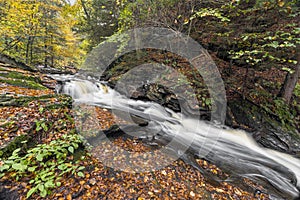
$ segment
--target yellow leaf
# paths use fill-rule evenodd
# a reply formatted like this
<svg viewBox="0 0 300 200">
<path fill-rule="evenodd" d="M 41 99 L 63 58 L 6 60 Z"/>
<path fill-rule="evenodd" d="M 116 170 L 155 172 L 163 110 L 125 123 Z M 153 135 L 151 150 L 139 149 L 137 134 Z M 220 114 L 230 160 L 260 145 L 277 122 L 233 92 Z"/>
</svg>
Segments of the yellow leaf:
<svg viewBox="0 0 300 200">
<path fill-rule="evenodd" d="M 278 2 L 278 6 L 281 7 L 283 7 L 285 4 L 285 2 L 280 0 Z"/>
<path fill-rule="evenodd" d="M 187 18 L 184 19 L 184 24 L 188 24 L 189 23 L 189 19 Z"/>
</svg>

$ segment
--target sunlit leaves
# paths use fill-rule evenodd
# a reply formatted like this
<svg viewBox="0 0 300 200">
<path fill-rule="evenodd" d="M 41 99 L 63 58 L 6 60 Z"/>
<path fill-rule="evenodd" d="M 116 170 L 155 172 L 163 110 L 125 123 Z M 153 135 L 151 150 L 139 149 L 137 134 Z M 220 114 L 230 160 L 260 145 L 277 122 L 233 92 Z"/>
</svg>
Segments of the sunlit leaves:
<svg viewBox="0 0 300 200">
<path fill-rule="evenodd" d="M 68 146 L 68 150 L 70 153 L 74 153 L 74 148 L 75 147 L 71 146 L 69 148 Z"/>
<path fill-rule="evenodd" d="M 39 16 L 37 15 L 39 8 L 39 3 L 26 2 L 19 0 L 10 0 L 6 2 L 3 7 L 0 8 L 4 16 L 1 21 L 1 26 L 0 35 L 1 33 L 0 49 L 3 50 L 11 48 L 10 46 L 15 45 L 22 49 L 25 44 L 25 40 L 28 35 L 31 35 L 34 29 L 38 24 Z M 19 52 L 19 56 L 23 56 L 20 54 Z"/>
<path fill-rule="evenodd" d="M 249 64 L 253 66 L 260 64 L 264 62 L 269 62 L 281 64 L 297 64 L 297 61 L 293 59 L 293 54 L 288 53 L 296 50 L 297 46 L 300 42 L 300 36 L 298 30 L 297 24 L 293 24 L 287 24 L 285 28 L 291 31 L 282 30 L 278 30 L 274 32 L 256 33 L 245 33 L 240 36 L 240 38 L 237 38 L 237 46 L 242 49 L 240 51 L 234 50 L 229 51 L 230 59 L 239 60 L 245 60 Z M 282 53 L 287 52 L 286 55 Z"/>
<path fill-rule="evenodd" d="M 295 71 L 291 69 L 286 67 L 283 67 L 282 70 L 285 71 L 290 72 L 288 73 L 293 73 Z"/>
<path fill-rule="evenodd" d="M 286 3 L 282 0 L 278 0 L 278 5 L 279 7 L 283 7 L 285 4 Z"/>
<path fill-rule="evenodd" d="M 193 19 L 197 17 L 203 18 L 204 17 L 210 16 L 215 17 L 222 21 L 223 22 L 227 21 L 228 23 L 230 20 L 230 19 L 222 14 L 219 9 L 205 8 L 203 8 L 201 9 L 192 16 L 191 19 Z"/>
<path fill-rule="evenodd" d="M 11 56 L 29 64 L 38 64 L 62 66 L 78 64 L 84 52 L 80 50 L 79 43 L 79 38 L 73 33 L 72 29 L 75 24 L 77 19 L 74 16 L 76 12 L 76 8 L 66 4 L 63 0 L 47 1 L 33 1 L 11 0 L 6 1 L 0 0 L 1 5 L 0 12 L 2 15 L 0 23 L 1 27 L 0 50 Z"/>
</svg>

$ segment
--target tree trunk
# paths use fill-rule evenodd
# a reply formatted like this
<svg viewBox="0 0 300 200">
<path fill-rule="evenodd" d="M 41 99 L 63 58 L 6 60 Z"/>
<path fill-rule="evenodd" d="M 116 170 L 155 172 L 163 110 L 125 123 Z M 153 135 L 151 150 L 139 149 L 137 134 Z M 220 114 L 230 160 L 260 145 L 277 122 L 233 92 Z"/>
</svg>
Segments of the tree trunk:
<svg viewBox="0 0 300 200">
<path fill-rule="evenodd" d="M 293 92 L 297 83 L 299 79 L 300 71 L 300 52 L 297 57 L 297 61 L 298 61 L 297 65 L 296 65 L 294 73 L 292 73 L 292 74 L 288 72 L 285 79 L 284 83 L 280 91 L 278 96 L 283 97 L 287 104 L 290 104 L 291 99 L 293 94 Z"/>
<path fill-rule="evenodd" d="M 44 57 L 45 55 L 44 60 L 44 67 L 47 67 L 48 65 L 48 47 L 47 43 L 48 31 L 48 26 L 46 21 L 45 23 L 45 29 L 44 44 Z"/>
<path fill-rule="evenodd" d="M 51 33 L 50 37 L 50 41 L 51 47 L 50 45 L 50 50 L 51 54 L 50 52 L 51 58 L 51 67 L 54 67 L 54 55 L 53 44 L 54 46 L 53 41 L 53 36 Z"/>
<path fill-rule="evenodd" d="M 33 62 L 33 46 L 35 38 L 34 36 L 31 41 L 30 48 L 30 64 L 34 63 Z M 36 35 L 36 31 L 35 34 L 33 35 Z"/>
<path fill-rule="evenodd" d="M 30 36 L 29 36 L 27 41 L 26 50 L 26 59 L 25 63 L 28 64 L 29 64 L 29 61 L 30 47 L 32 37 Z"/>
<path fill-rule="evenodd" d="M 249 69 L 249 65 L 247 65 L 246 70 L 244 77 L 242 88 L 242 90 L 243 100 L 245 97 L 245 91 L 247 86 L 248 78 Z"/>
<path fill-rule="evenodd" d="M 81 4 L 84 12 L 85 13 L 87 22 L 92 30 L 94 31 L 94 29 L 95 31 L 94 26 L 92 22 L 90 13 L 88 11 L 88 7 L 87 9 L 86 2 L 83 0 L 81 0 Z"/>
</svg>

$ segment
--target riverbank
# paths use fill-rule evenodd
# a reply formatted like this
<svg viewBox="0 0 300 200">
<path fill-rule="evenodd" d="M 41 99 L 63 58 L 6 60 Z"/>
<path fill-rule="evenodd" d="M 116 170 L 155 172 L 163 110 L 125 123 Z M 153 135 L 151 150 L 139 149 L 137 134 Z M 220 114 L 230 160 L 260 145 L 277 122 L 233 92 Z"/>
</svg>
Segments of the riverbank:
<svg viewBox="0 0 300 200">
<path fill-rule="evenodd" d="M 70 168 L 76 166 L 76 172 L 67 172 L 62 175 L 59 180 L 55 180 L 55 186 L 43 184 L 43 180 L 39 183 L 31 182 L 43 172 L 42 164 L 50 159 L 51 163 L 56 163 L 59 159 L 51 156 L 36 162 L 34 171 L 18 171 L 16 167 L 12 167 L 10 172 L 4 171 L 0 183 L 1 199 L 25 199 L 31 189 L 38 186 L 30 198 L 36 199 L 134 199 L 230 199 L 268 199 L 266 194 L 253 192 L 264 190 L 260 186 L 256 186 L 252 183 L 248 183 L 248 192 L 236 186 L 226 183 L 216 184 L 213 180 L 208 180 L 196 169 L 180 160 L 174 162 L 168 166 L 158 171 L 134 174 L 117 171 L 105 166 L 98 160 L 86 151 L 79 141 L 77 148 L 74 144 L 74 150 L 67 151 L 67 156 L 63 161 Z M 21 148 L 20 156 L 26 156 L 29 150 L 40 145 L 49 145 L 54 141 L 60 141 L 66 135 L 76 135 L 75 127 L 72 110 L 72 101 L 68 96 L 54 94 L 54 88 L 55 82 L 51 81 L 51 89 L 44 87 L 48 84 L 43 84 L 47 78 L 42 74 L 22 71 L 6 64 L 2 71 L 6 75 L 16 71 L 25 76 L 20 78 L 6 78 L 6 82 L 1 84 L 1 133 L 2 151 L 1 162 L 2 166 L 15 149 Z M 114 144 L 131 151 L 146 151 L 147 147 L 141 141 L 134 139 L 117 137 L 112 140 Z M 101 129 L 108 129 L 113 123 L 112 114 L 105 109 L 98 109 Z M 225 176 L 220 169 L 204 160 L 197 159 L 197 163 L 209 174 L 220 176 Z M 41 83 L 34 81 L 34 86 L 24 87 L 11 83 L 17 83 L 25 79 L 24 77 L 33 77 L 41 79 Z M 54 165 L 53 174 L 59 174 L 66 169 Z M 44 195 L 44 189 L 48 195 L 44 198 L 38 195 Z M 53 180 L 50 173 L 47 180 Z M 83 170 L 78 171 L 79 167 L 84 167 Z"/>
</svg>

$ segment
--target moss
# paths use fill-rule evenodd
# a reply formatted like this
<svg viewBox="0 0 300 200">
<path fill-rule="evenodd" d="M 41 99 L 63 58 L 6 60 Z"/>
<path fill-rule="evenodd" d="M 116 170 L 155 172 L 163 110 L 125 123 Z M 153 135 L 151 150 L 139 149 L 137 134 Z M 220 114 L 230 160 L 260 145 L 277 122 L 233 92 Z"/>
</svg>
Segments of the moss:
<svg viewBox="0 0 300 200">
<path fill-rule="evenodd" d="M 60 103 L 50 103 L 46 105 L 46 108 L 50 109 L 54 109 L 63 107 L 67 107 L 71 108 L 72 104 L 72 99 L 70 96 L 66 95 L 55 95 L 49 94 L 51 95 L 46 95 L 35 97 L 26 96 L 15 98 L 11 98 L 11 96 L 7 95 L 0 95 L 0 106 L 15 106 L 19 107 L 24 106 L 28 106 L 29 103 L 36 100 L 40 102 L 51 102 L 50 99 L 53 98 L 57 98 L 59 102 Z"/>
<path fill-rule="evenodd" d="M 238 128 L 244 129 L 252 133 L 252 135 L 257 142 L 261 145 L 268 148 L 295 155 L 299 155 L 300 150 L 299 145 L 300 140 L 300 136 L 297 130 L 288 121 L 284 124 L 281 122 L 280 117 L 273 113 L 267 110 L 261 105 L 256 105 L 246 100 L 240 99 L 236 99 L 228 102 L 229 107 L 231 112 L 235 127 Z"/>
<path fill-rule="evenodd" d="M 10 72 L 0 72 L 0 76 L 8 78 L 19 79 L 27 80 L 31 81 L 35 81 L 40 82 L 41 80 L 39 78 L 31 76 L 27 76 L 21 73 L 12 71 Z"/>
<path fill-rule="evenodd" d="M 28 135 L 22 135 L 15 138 L 7 145 L 1 149 L 0 150 L 0 158 L 5 159 L 11 156 L 12 152 L 18 148 L 27 149 L 32 147 L 36 145 L 36 144 L 33 140 L 32 136 Z"/>
<path fill-rule="evenodd" d="M 0 82 L 2 83 L 6 83 L 10 85 L 23 87 L 31 89 L 36 89 L 41 90 L 48 89 L 39 83 L 41 83 L 41 82 L 40 78 L 31 76 L 27 76 L 23 74 L 18 72 L 2 71 L 0 69 Z"/>
<path fill-rule="evenodd" d="M 47 89 L 46 87 L 36 82 L 32 81 L 16 79 L 12 80 L 13 79 L 9 79 L 3 80 L 5 79 L 0 79 L 0 83 L 6 83 L 10 85 L 16 86 L 23 87 L 31 89 L 43 90 Z"/>
<path fill-rule="evenodd" d="M 298 84 L 295 86 L 294 94 L 296 97 L 300 98 L 300 84 L 296 83 Z"/>
</svg>

